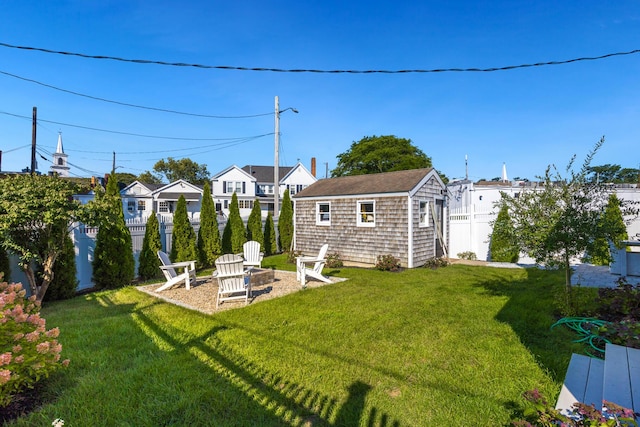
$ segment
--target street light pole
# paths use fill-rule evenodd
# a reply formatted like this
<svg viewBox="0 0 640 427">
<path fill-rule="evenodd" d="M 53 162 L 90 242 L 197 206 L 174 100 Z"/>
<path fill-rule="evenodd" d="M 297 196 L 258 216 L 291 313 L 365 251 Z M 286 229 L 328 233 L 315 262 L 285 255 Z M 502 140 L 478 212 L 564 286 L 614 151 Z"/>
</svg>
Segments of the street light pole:
<svg viewBox="0 0 640 427">
<path fill-rule="evenodd" d="M 279 125 L 279 97 L 275 95 L 275 135 L 274 137 L 275 141 L 274 172 L 274 220 L 279 217 L 279 136 L 280 132 Z"/>
<path fill-rule="evenodd" d="M 274 220 L 279 217 L 279 149 L 280 127 L 279 118 L 281 113 L 288 110 L 298 113 L 297 109 L 290 107 L 280 111 L 279 106 L 279 97 L 275 95 L 275 115 L 274 113 L 275 120 L 274 151 L 274 209 Z"/>
</svg>

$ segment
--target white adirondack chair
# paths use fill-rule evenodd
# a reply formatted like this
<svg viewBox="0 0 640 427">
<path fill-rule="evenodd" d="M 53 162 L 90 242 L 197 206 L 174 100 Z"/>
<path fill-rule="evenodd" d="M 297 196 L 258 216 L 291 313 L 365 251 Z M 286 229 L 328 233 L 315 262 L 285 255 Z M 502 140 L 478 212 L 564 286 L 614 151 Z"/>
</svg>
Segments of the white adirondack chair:
<svg viewBox="0 0 640 427">
<path fill-rule="evenodd" d="M 326 262 L 326 256 L 328 248 L 328 244 L 324 244 L 316 257 L 296 257 L 297 265 L 297 279 L 300 280 L 302 287 L 306 287 L 306 277 L 308 276 L 326 283 L 331 283 L 330 279 L 322 275 L 322 271 Z M 308 264 L 314 264 L 311 268 L 307 267 Z"/>
<path fill-rule="evenodd" d="M 243 246 L 243 253 L 237 255 L 242 256 L 243 260 L 243 264 L 245 268 L 253 268 L 251 267 L 261 268 L 261 263 L 264 257 L 264 253 L 260 251 L 260 243 L 256 241 L 246 241 Z"/>
<path fill-rule="evenodd" d="M 220 257 L 215 261 L 216 269 L 214 276 L 219 282 L 216 309 L 222 301 L 244 299 L 247 305 L 248 299 L 251 295 L 251 289 L 250 276 L 244 273 L 243 259 L 237 255 L 231 254 L 227 254 Z"/>
<path fill-rule="evenodd" d="M 164 252 L 158 250 L 157 254 L 162 264 L 160 267 L 166 279 L 166 283 L 155 291 L 158 292 L 165 290 L 177 284 L 184 282 L 186 290 L 190 289 L 190 280 L 196 281 L 196 276 L 195 261 L 190 261 L 174 263 L 172 264 L 168 255 Z M 184 273 L 178 274 L 175 269 L 184 269 Z"/>
</svg>

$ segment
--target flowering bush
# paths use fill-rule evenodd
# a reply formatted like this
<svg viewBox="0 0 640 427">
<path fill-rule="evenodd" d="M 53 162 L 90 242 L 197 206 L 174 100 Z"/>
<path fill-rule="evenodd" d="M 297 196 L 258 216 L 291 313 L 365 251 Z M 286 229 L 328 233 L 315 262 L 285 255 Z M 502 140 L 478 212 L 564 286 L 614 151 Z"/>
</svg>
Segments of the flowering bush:
<svg viewBox="0 0 640 427">
<path fill-rule="evenodd" d="M 380 255 L 377 257 L 377 261 L 375 265 L 375 268 L 382 271 L 399 271 L 401 267 L 399 259 L 398 259 L 392 255 L 389 254 L 385 255 Z"/>
<path fill-rule="evenodd" d="M 602 413 L 592 405 L 588 405 L 581 403 L 574 404 L 572 411 L 566 416 L 549 404 L 542 394 L 537 390 L 532 390 L 524 393 L 524 398 L 533 405 L 527 408 L 524 412 L 526 420 L 519 420 L 512 423 L 515 427 L 553 427 L 557 426 L 566 427 L 610 427 L 637 426 L 633 411 L 619 406 L 610 402 L 604 402 L 605 409 Z"/>
<path fill-rule="evenodd" d="M 35 296 L 25 298 L 26 293 L 21 284 L 9 284 L 5 282 L 0 282 L 0 407 L 8 405 L 13 395 L 26 388 L 30 388 L 39 380 L 46 377 L 60 367 L 68 365 L 68 360 L 60 361 L 60 354 L 62 347 L 56 339 L 60 333 L 57 327 L 46 331 L 45 321 L 39 314 L 40 304 L 35 302 Z"/>
</svg>

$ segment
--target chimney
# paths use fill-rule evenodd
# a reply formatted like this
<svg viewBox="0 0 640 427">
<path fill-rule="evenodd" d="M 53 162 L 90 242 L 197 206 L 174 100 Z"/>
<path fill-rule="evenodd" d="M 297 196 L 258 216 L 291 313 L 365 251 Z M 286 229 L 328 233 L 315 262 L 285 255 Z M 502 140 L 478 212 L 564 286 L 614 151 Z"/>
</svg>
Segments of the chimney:
<svg viewBox="0 0 640 427">
<path fill-rule="evenodd" d="M 316 176 L 316 159 L 317 158 L 313 157 L 311 159 L 311 173 L 315 178 Z"/>
</svg>

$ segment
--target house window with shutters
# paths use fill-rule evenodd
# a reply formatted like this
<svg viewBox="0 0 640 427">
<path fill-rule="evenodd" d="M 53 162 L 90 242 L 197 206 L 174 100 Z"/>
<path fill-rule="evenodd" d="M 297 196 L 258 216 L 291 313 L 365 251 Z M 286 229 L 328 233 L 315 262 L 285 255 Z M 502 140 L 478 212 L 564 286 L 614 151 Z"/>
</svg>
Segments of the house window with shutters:
<svg viewBox="0 0 640 427">
<path fill-rule="evenodd" d="M 317 202 L 316 205 L 316 225 L 320 225 L 327 226 L 331 225 L 331 221 L 330 202 Z"/>
<path fill-rule="evenodd" d="M 375 227 L 375 201 L 357 201 L 357 226 L 364 227 Z"/>
</svg>

